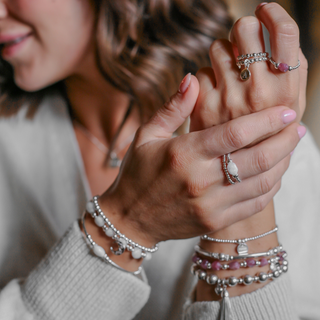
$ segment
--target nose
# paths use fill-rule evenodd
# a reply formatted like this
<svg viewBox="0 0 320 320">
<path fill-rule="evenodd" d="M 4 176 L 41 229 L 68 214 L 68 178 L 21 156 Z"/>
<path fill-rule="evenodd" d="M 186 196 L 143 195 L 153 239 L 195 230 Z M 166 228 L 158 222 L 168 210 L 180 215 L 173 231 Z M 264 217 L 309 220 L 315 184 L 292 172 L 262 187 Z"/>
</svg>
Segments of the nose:
<svg viewBox="0 0 320 320">
<path fill-rule="evenodd" d="M 8 11 L 4 1 L 0 1 L 0 19 L 6 18 L 8 14 Z"/>
</svg>

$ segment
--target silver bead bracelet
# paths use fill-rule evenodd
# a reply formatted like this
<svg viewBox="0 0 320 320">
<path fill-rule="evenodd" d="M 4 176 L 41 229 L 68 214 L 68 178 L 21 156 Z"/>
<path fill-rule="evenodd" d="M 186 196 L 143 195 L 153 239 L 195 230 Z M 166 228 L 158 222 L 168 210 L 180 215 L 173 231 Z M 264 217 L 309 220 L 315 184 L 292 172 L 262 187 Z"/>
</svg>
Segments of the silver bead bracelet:
<svg viewBox="0 0 320 320">
<path fill-rule="evenodd" d="M 99 205 L 98 200 L 98 196 L 94 196 L 92 200 L 87 202 L 86 208 L 87 212 L 91 215 L 95 222 L 98 227 L 101 227 L 106 235 L 111 238 L 114 239 L 118 247 L 116 251 L 112 246 L 110 249 L 113 254 L 117 255 L 121 255 L 126 250 L 130 251 L 133 258 L 138 259 L 143 258 L 147 260 L 151 260 L 151 254 L 158 250 L 158 244 L 151 248 L 147 248 L 140 245 L 128 238 L 117 229 L 114 226 L 104 214 Z"/>
<path fill-rule="evenodd" d="M 87 243 L 92 250 L 95 255 L 103 260 L 115 268 L 123 272 L 132 274 L 136 276 L 140 274 L 141 274 L 142 269 L 141 265 L 137 271 L 133 272 L 128 271 L 119 266 L 111 260 L 109 256 L 108 256 L 103 248 L 95 243 L 92 238 L 90 234 L 88 234 L 88 233 L 85 226 L 85 218 L 87 213 L 85 210 L 84 212 L 81 219 L 82 223 L 82 225 L 85 235 L 85 239 Z"/>
<path fill-rule="evenodd" d="M 193 265 L 191 268 L 191 273 L 197 276 L 199 280 L 206 281 L 210 285 L 215 285 L 216 289 L 215 291 L 217 295 L 221 294 L 223 288 L 228 286 L 231 287 L 242 284 L 246 285 L 250 285 L 256 282 L 264 282 L 269 279 L 276 279 L 282 274 L 288 272 L 288 261 L 284 259 L 281 263 L 277 263 L 276 269 L 267 273 L 262 272 L 254 276 L 248 275 L 242 276 L 244 277 L 237 278 L 233 276 L 225 279 L 220 279 L 217 275 L 213 274 L 207 274 L 206 270 L 197 269 L 198 265 Z"/>
<path fill-rule="evenodd" d="M 204 235 L 200 238 L 203 240 L 220 243 L 227 243 L 238 244 L 237 249 L 236 249 L 239 255 L 240 256 L 247 255 L 248 253 L 248 247 L 246 243 L 246 242 L 258 239 L 269 235 L 278 231 L 278 227 L 276 226 L 275 228 L 267 232 L 253 237 L 240 239 L 235 240 L 221 239 L 214 238 L 207 236 L 209 235 Z"/>
<path fill-rule="evenodd" d="M 210 252 L 204 250 L 198 245 L 197 244 L 194 248 L 195 252 L 196 252 L 206 257 L 208 257 L 216 259 L 220 261 L 229 261 L 238 259 L 257 258 L 266 256 L 269 257 L 277 254 L 283 250 L 283 246 L 281 245 L 278 246 L 265 252 L 248 254 L 244 255 L 235 256 L 227 254 Z"/>
</svg>

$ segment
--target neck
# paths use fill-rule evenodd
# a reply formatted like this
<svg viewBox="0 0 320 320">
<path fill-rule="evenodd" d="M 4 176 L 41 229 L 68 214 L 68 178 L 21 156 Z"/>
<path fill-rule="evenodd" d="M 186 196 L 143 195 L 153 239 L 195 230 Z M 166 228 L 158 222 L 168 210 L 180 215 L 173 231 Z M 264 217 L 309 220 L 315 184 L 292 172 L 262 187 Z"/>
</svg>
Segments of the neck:
<svg viewBox="0 0 320 320">
<path fill-rule="evenodd" d="M 82 69 L 65 80 L 66 90 L 73 114 L 78 121 L 103 142 L 107 145 L 109 145 L 116 133 L 127 111 L 130 101 L 129 96 L 125 93 L 118 90 L 105 80 L 99 71 L 92 59 L 82 64 Z M 139 124 L 139 116 L 135 107 L 134 111 L 128 120 L 121 136 L 134 132 L 137 128 Z"/>
</svg>

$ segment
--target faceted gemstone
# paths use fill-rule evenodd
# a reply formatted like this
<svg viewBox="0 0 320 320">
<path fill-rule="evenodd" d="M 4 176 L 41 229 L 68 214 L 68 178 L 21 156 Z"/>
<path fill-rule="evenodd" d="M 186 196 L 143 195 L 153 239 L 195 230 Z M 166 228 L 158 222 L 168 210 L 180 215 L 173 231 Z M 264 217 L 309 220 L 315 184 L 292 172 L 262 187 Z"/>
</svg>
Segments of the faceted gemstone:
<svg viewBox="0 0 320 320">
<path fill-rule="evenodd" d="M 262 267 L 268 265 L 268 260 L 266 258 L 262 258 L 260 261 L 260 267 Z"/>
<path fill-rule="evenodd" d="M 231 261 L 233 262 L 229 263 L 229 269 L 234 270 L 236 270 L 240 268 L 240 263 L 237 261 Z"/>
<path fill-rule="evenodd" d="M 217 271 L 221 269 L 221 263 L 217 261 L 214 261 L 212 264 L 212 270 L 213 270 Z"/>
<path fill-rule="evenodd" d="M 246 81 L 250 78 L 251 74 L 252 73 L 248 70 L 250 69 L 245 68 L 247 69 L 243 69 L 241 72 L 240 76 L 241 80 Z"/>
<path fill-rule="evenodd" d="M 192 262 L 195 263 L 197 263 L 200 259 L 201 258 L 195 255 L 192 257 Z"/>
<path fill-rule="evenodd" d="M 203 260 L 201 264 L 201 267 L 206 270 L 207 268 L 208 270 L 208 267 L 209 261 L 207 260 Z"/>
<path fill-rule="evenodd" d="M 288 65 L 284 63 L 280 63 L 278 67 L 278 68 L 280 71 L 285 73 L 286 72 L 289 70 L 289 66 Z"/>
<path fill-rule="evenodd" d="M 256 261 L 253 259 L 247 259 L 246 262 L 247 262 L 247 266 L 250 267 L 254 267 L 256 265 Z"/>
<path fill-rule="evenodd" d="M 234 176 L 235 175 L 237 175 L 238 171 L 238 169 L 236 165 L 236 164 L 231 161 L 228 164 L 227 169 L 230 174 Z"/>
</svg>

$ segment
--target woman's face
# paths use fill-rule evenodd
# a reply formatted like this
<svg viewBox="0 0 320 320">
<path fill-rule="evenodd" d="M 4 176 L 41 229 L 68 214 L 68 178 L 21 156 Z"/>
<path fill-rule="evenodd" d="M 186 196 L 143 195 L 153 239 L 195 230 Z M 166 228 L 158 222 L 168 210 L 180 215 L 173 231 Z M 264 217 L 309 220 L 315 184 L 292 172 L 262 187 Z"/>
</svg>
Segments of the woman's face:
<svg viewBox="0 0 320 320">
<path fill-rule="evenodd" d="M 4 59 L 13 66 L 16 85 L 27 91 L 35 91 L 45 87 L 65 78 L 78 71 L 82 62 L 92 54 L 93 50 L 94 18 L 94 11 L 91 0 L 0 0 L 0 44 L 4 44 L 1 54 Z"/>
</svg>

